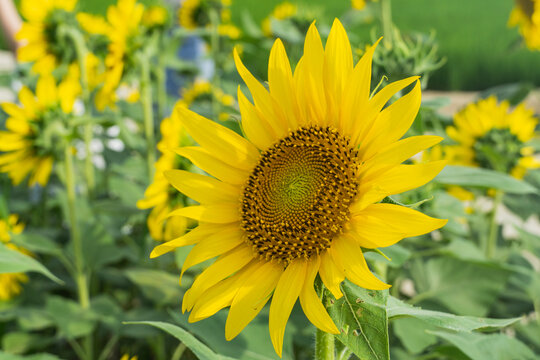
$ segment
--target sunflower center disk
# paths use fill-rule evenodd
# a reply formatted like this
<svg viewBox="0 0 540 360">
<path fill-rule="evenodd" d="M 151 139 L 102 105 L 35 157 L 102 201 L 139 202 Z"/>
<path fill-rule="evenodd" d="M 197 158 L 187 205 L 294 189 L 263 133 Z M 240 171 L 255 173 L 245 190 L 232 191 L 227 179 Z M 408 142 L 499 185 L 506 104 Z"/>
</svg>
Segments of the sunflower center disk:
<svg viewBox="0 0 540 360">
<path fill-rule="evenodd" d="M 351 147 L 347 138 L 343 137 L 333 128 L 309 127 L 296 130 L 261 154 L 261 159 L 251 174 L 244 189 L 242 204 L 242 226 L 247 236 L 247 241 L 262 258 L 268 260 L 276 260 L 287 263 L 299 257 L 308 258 L 328 248 L 333 238 L 341 232 L 349 217 L 349 207 L 357 193 L 357 177 L 358 169 L 357 152 Z"/>
</svg>

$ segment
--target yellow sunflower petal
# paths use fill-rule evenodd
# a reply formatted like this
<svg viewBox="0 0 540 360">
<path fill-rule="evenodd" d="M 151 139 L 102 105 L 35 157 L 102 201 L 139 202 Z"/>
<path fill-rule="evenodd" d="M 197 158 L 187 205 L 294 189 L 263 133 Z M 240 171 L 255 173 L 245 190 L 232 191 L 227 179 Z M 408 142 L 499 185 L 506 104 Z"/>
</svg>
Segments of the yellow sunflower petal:
<svg viewBox="0 0 540 360">
<path fill-rule="evenodd" d="M 413 76 L 408 78 L 390 83 L 378 92 L 369 100 L 368 104 L 364 110 L 362 118 L 365 121 L 372 122 L 375 117 L 379 116 L 381 110 L 391 98 L 395 94 L 418 79 L 418 76 Z M 372 127 L 365 127 L 360 126 L 354 127 L 353 132 L 352 141 L 363 148 L 369 140 L 367 136 L 368 133 L 374 134 L 373 133 Z"/>
<path fill-rule="evenodd" d="M 191 267 L 212 258 L 216 257 L 233 249 L 244 242 L 242 229 L 238 226 L 233 225 L 225 228 L 221 231 L 213 234 L 203 239 L 202 238 L 189 253 L 182 267 L 180 278 L 181 279 L 185 271 Z"/>
<path fill-rule="evenodd" d="M 243 184 L 249 176 L 249 172 L 234 167 L 225 163 L 218 159 L 209 151 L 201 147 L 183 147 L 175 150 L 177 154 L 190 160 L 197 167 L 224 182 L 235 185 Z"/>
<path fill-rule="evenodd" d="M 331 125 L 337 126 L 339 121 L 340 107 L 344 89 L 350 78 L 353 66 L 352 52 L 347 34 L 340 21 L 336 18 L 332 26 L 326 45 L 324 55 L 324 82 L 326 93 L 327 107 L 327 118 Z"/>
<path fill-rule="evenodd" d="M 226 323 L 225 332 L 225 336 L 227 340 L 231 340 L 239 334 L 260 311 L 268 301 L 272 292 L 275 288 L 283 272 L 282 266 L 269 262 L 263 262 L 257 269 L 253 271 L 239 290 L 232 301 Z"/>
<path fill-rule="evenodd" d="M 364 170 L 362 179 L 365 181 L 378 172 L 383 171 L 389 167 L 397 165 L 423 150 L 432 146 L 442 141 L 444 139 L 439 136 L 425 135 L 420 136 L 414 136 L 401 140 L 381 149 L 379 153 L 367 162 Z"/>
<path fill-rule="evenodd" d="M 190 314 L 188 321 L 193 322 L 204 319 L 213 315 L 225 307 L 230 306 L 239 289 L 243 286 L 246 280 L 250 275 L 254 271 L 260 266 L 260 262 L 252 262 L 233 275 L 221 281 L 204 292 L 204 293 L 196 303 Z"/>
<path fill-rule="evenodd" d="M 314 259 L 310 259 L 308 264 L 305 282 L 299 296 L 301 306 L 307 318 L 318 328 L 328 333 L 339 334 L 339 331 L 330 317 L 314 289 L 314 284 L 315 278 L 319 270 L 321 261 L 320 257 L 316 256 Z"/>
<path fill-rule="evenodd" d="M 36 183 L 44 187 L 47 183 L 52 170 L 53 164 L 53 157 L 49 156 L 42 159 L 38 164 L 38 165 L 34 171 L 32 179 L 30 181 L 30 186 L 36 185 Z"/>
<path fill-rule="evenodd" d="M 362 158 L 368 159 L 376 153 L 380 149 L 396 141 L 402 137 L 411 126 L 419 110 L 421 101 L 421 90 L 420 83 L 418 80 L 413 89 L 407 94 L 403 96 L 382 111 L 375 122 L 373 127 L 369 134 L 369 140 L 362 145 L 364 153 Z"/>
<path fill-rule="evenodd" d="M 354 240 L 345 235 L 333 240 L 332 244 L 329 250 L 337 266 L 339 266 L 348 279 L 357 285 L 367 289 L 376 290 L 383 290 L 392 287 L 378 279 L 368 268 L 361 250 Z"/>
<path fill-rule="evenodd" d="M 237 272 L 254 259 L 250 248 L 246 246 L 240 246 L 222 255 L 210 266 L 201 273 L 195 280 L 189 290 L 185 293 L 182 304 L 182 312 L 190 311 L 203 293 L 210 288 L 222 280 Z"/>
<path fill-rule="evenodd" d="M 443 160 L 441 161 L 434 161 L 429 163 L 413 165 L 400 165 L 393 168 L 366 182 L 361 182 L 358 191 L 360 195 L 357 202 L 353 204 L 351 210 L 358 211 L 373 203 L 380 201 L 387 196 L 400 193 L 422 186 L 434 178 L 443 168 L 447 162 Z"/>
<path fill-rule="evenodd" d="M 343 130 L 344 134 L 352 134 L 352 126 L 365 128 L 356 131 L 361 133 L 365 133 L 372 123 L 363 119 L 363 113 L 356 111 L 369 101 L 372 67 L 372 60 L 374 52 L 381 39 L 379 39 L 375 44 L 368 49 L 354 68 L 352 72 L 350 80 L 346 84 L 345 96 L 342 99 L 341 127 Z"/>
<path fill-rule="evenodd" d="M 334 296 L 337 300 L 343 296 L 340 287 L 341 282 L 345 279 L 345 275 L 343 273 L 336 265 L 330 254 L 326 250 L 321 256 L 321 263 L 319 271 L 320 277 L 324 284 Z"/>
<path fill-rule="evenodd" d="M 223 225 L 208 224 L 204 224 L 198 226 L 194 229 L 187 233 L 175 239 L 166 242 L 155 247 L 151 253 L 149 258 L 154 258 L 174 250 L 179 247 L 181 247 L 195 244 L 205 238 L 215 233 L 220 231 L 223 227 Z"/>
<path fill-rule="evenodd" d="M 234 132 L 189 110 L 182 106 L 176 106 L 174 111 L 177 115 L 189 134 L 203 147 L 210 151 L 221 160 L 229 165 L 250 171 L 256 164 L 259 157 L 259 153 L 256 147 L 247 140 Z"/>
<path fill-rule="evenodd" d="M 238 202 L 240 198 L 240 188 L 203 175 L 197 174 L 182 170 L 168 170 L 163 173 L 171 185 L 179 191 L 197 202 L 204 204 L 209 203 L 232 202 Z"/>
<path fill-rule="evenodd" d="M 215 204 L 211 205 L 189 206 L 172 211 L 168 216 L 182 216 L 204 222 L 219 224 L 225 224 L 240 221 L 240 216 L 238 206 L 237 204 Z"/>
<path fill-rule="evenodd" d="M 324 49 L 317 29 L 314 22 L 313 22 L 308 30 L 305 41 L 304 48 L 304 55 L 297 64 L 294 75 L 295 90 L 298 100 L 300 115 L 299 124 L 302 125 L 310 123 L 318 124 L 323 122 L 326 115 L 326 103 L 323 80 Z"/>
<path fill-rule="evenodd" d="M 289 129 L 294 130 L 298 125 L 298 114 L 295 94 L 293 90 L 293 79 L 290 64 L 283 44 L 279 38 L 278 38 L 271 49 L 268 68 L 268 81 L 271 95 L 281 107 L 286 117 Z"/>
<path fill-rule="evenodd" d="M 250 103 L 238 86 L 238 101 L 242 118 L 242 127 L 246 135 L 250 140 L 254 144 L 261 150 L 265 150 L 276 142 L 277 142 L 277 138 L 272 129 L 265 119 L 259 116 L 257 109 L 254 105 Z"/>
<path fill-rule="evenodd" d="M 447 220 L 433 218 L 415 210 L 402 206 L 392 204 L 378 203 L 369 206 L 361 212 L 352 214 L 351 224 L 352 228 L 350 235 L 358 241 L 359 245 L 365 248 L 371 248 L 384 247 L 392 245 L 404 238 L 425 234 L 442 227 L 447 223 Z"/>
<path fill-rule="evenodd" d="M 36 94 L 39 104 L 43 107 L 49 106 L 53 104 L 58 100 L 58 96 L 56 83 L 52 75 L 42 75 L 39 79 L 36 86 Z"/>
<path fill-rule="evenodd" d="M 264 115 L 269 117 L 272 121 L 268 121 L 269 125 L 272 127 L 277 137 L 281 137 L 285 135 L 287 131 L 287 125 L 282 112 L 276 113 L 277 107 L 273 105 L 275 101 L 264 87 L 249 71 L 243 64 L 239 56 L 236 47 L 234 50 L 234 58 L 237 70 L 240 75 L 248 87 L 253 98 L 255 105 Z"/>
<path fill-rule="evenodd" d="M 302 259 L 297 259 L 289 264 L 281 276 L 275 290 L 270 308 L 269 319 L 269 330 L 272 343 L 277 354 L 281 357 L 282 355 L 283 340 L 286 324 L 295 303 L 305 282 L 307 266 L 308 262 Z"/>
</svg>

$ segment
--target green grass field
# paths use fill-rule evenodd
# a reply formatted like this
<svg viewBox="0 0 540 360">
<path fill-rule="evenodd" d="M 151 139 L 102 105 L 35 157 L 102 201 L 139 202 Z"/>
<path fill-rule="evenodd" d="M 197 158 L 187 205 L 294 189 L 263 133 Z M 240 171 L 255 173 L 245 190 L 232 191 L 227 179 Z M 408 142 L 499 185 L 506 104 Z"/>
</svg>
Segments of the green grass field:
<svg viewBox="0 0 540 360">
<path fill-rule="evenodd" d="M 439 40 L 441 55 L 447 56 L 448 63 L 433 75 L 429 88 L 448 90 L 479 90 L 502 84 L 520 82 L 530 82 L 540 86 L 540 52 L 533 53 L 520 46 L 517 29 L 508 29 L 506 24 L 513 2 L 509 0 L 505 1 L 491 1 L 488 8 L 486 0 L 456 0 L 450 1 L 414 0 L 392 2 L 395 23 L 403 30 L 428 32 L 435 29 Z M 258 2 L 250 0 L 234 0 L 233 5 L 233 15 L 237 22 L 244 11 L 249 11 L 255 20 L 259 22 L 281 1 L 273 0 Z M 330 2 L 323 0 L 294 1 L 305 6 L 316 6 L 321 8 L 327 21 L 340 15 L 349 7 L 349 1 L 345 0 Z M 112 0 L 80 0 L 82 10 L 91 12 L 104 13 L 106 7 Z M 376 23 L 353 30 L 359 39 L 368 39 L 370 30 Z M 156 1 L 148 0 L 143 2 L 148 3 Z"/>
</svg>

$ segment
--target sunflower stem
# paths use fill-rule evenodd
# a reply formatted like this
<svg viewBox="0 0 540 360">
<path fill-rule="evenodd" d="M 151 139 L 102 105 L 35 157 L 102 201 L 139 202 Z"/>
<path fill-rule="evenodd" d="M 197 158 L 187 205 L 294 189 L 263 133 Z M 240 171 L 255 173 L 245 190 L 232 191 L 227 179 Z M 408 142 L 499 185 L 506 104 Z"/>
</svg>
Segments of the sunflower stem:
<svg viewBox="0 0 540 360">
<path fill-rule="evenodd" d="M 385 45 L 392 46 L 393 42 L 393 28 L 392 17 L 391 4 L 391 0 L 380 0 L 380 15 L 383 32 L 384 40 Z"/>
<path fill-rule="evenodd" d="M 316 330 L 315 349 L 315 360 L 335 360 L 335 348 L 334 335 L 323 331 L 319 329 Z M 327 309 L 330 304 L 330 300 L 328 297 L 326 289 L 323 286 L 322 291 L 322 302 Z"/>
<path fill-rule="evenodd" d="M 501 204 L 504 193 L 500 190 L 496 190 L 494 198 L 493 209 L 491 215 L 489 233 L 486 243 L 485 252 L 486 258 L 489 259 L 493 258 L 496 248 L 497 244 L 498 232 L 498 225 L 496 219 L 497 210 Z"/>
<path fill-rule="evenodd" d="M 80 79 L 82 91 L 81 97 L 84 104 L 85 112 L 91 116 L 92 108 L 90 92 L 87 69 L 87 61 L 88 51 L 83 37 L 81 33 L 75 29 L 71 28 L 66 28 L 65 32 L 73 41 L 80 69 Z M 85 146 L 85 151 L 86 155 L 85 162 L 85 174 L 89 198 L 92 197 L 95 189 L 95 178 L 94 169 L 92 161 L 92 156 L 91 145 L 93 134 L 93 126 L 91 122 L 84 125 L 84 131 L 83 135 Z"/>
<path fill-rule="evenodd" d="M 71 233 L 71 239 L 74 253 L 75 271 L 74 279 L 77 285 L 78 298 L 80 306 L 84 310 L 88 309 L 90 305 L 87 274 L 85 270 L 81 236 L 77 215 L 76 203 L 75 182 L 73 166 L 73 150 L 69 143 L 65 147 L 65 184 L 67 193 L 68 217 Z M 85 359 L 92 359 L 92 340 L 90 334 L 84 341 L 85 352 L 86 354 Z"/>
<path fill-rule="evenodd" d="M 215 9 L 211 9 L 209 16 L 210 16 L 211 28 L 211 51 L 212 57 L 214 61 L 214 73 L 212 79 L 212 87 L 211 91 L 212 97 L 212 111 L 215 119 L 219 119 L 220 107 L 220 103 L 219 99 L 215 96 L 215 92 L 220 88 L 220 77 L 218 73 L 219 69 L 221 68 L 220 64 L 219 45 L 219 31 L 218 29 L 220 20 L 219 19 L 219 14 Z"/>
<path fill-rule="evenodd" d="M 325 332 L 319 329 L 318 328 L 316 332 L 315 357 L 316 360 L 335 360 L 335 350 L 334 335 Z"/>
<path fill-rule="evenodd" d="M 154 128 L 153 107 L 153 102 L 151 88 L 151 84 L 149 62 L 148 56 L 143 55 L 140 57 L 141 75 L 141 101 L 143 109 L 144 125 L 147 149 L 147 169 L 150 183 L 152 181 L 154 172 L 155 156 L 155 143 Z"/>
</svg>

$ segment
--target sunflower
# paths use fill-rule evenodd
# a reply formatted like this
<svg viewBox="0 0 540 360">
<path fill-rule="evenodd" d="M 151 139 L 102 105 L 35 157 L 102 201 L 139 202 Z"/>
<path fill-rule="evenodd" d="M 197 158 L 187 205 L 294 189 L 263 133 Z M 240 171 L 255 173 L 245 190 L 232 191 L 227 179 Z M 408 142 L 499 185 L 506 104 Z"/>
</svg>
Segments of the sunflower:
<svg viewBox="0 0 540 360">
<path fill-rule="evenodd" d="M 224 107 L 233 107 L 235 102 L 233 97 L 224 93 L 221 89 L 213 88 L 209 81 L 203 80 L 194 82 L 191 87 L 183 89 L 182 94 L 182 99 L 178 102 L 188 108 L 190 108 L 195 102 L 210 102 L 215 99 Z M 229 114 L 226 112 L 221 112 L 218 116 L 219 120 L 223 121 L 229 119 Z"/>
<path fill-rule="evenodd" d="M 366 4 L 366 0 L 351 0 L 351 7 L 356 10 L 361 10 L 365 8 Z"/>
<path fill-rule="evenodd" d="M 107 106 L 113 107 L 117 99 L 116 91 L 122 80 L 125 70 L 134 60 L 130 58 L 140 46 L 140 42 L 134 40 L 140 33 L 140 26 L 144 13 L 144 6 L 136 2 L 136 0 L 118 0 L 117 4 L 108 7 L 106 20 L 101 17 L 85 13 L 78 13 L 77 19 L 84 30 L 91 34 L 104 36 L 109 40 L 107 57 L 105 59 L 105 64 L 106 68 L 103 85 L 96 95 L 95 103 L 98 110 L 102 110 Z"/>
<path fill-rule="evenodd" d="M 160 241 L 165 240 L 167 241 L 178 237 L 184 234 L 187 227 L 188 223 L 185 217 L 179 216 L 171 217 L 167 219 L 167 215 L 172 211 L 183 207 L 185 202 L 185 197 L 180 194 L 173 189 L 165 177 L 164 172 L 180 167 L 181 159 L 172 149 L 189 144 L 186 132 L 183 129 L 183 127 L 176 117 L 165 118 L 161 123 L 160 128 L 162 140 L 156 145 L 162 154 L 155 164 L 156 171 L 152 182 L 145 191 L 144 198 L 137 202 L 137 207 L 141 209 L 153 208 L 147 219 L 147 225 L 152 238 Z"/>
<path fill-rule="evenodd" d="M 229 8 L 230 4 L 230 0 L 183 0 L 178 12 L 179 25 L 186 29 L 191 30 L 201 27 L 209 26 L 211 21 L 210 16 L 211 11 L 218 11 L 222 23 L 228 23 L 230 20 L 230 12 Z"/>
<path fill-rule="evenodd" d="M 36 96 L 26 87 L 22 88 L 19 93 L 20 106 L 12 103 L 2 103 L 2 108 L 9 116 L 5 124 L 7 131 L 0 131 L 0 172 L 7 173 L 15 185 L 20 184 L 30 173 L 29 186 L 37 184 L 46 185 L 51 173 L 55 156 L 56 142 L 61 132 L 65 129 L 64 122 L 67 118 L 66 114 L 71 114 L 74 102 L 81 90 L 78 78 L 69 75 L 57 86 L 54 79 L 51 75 L 44 75 L 39 78 L 36 88 Z"/>
<path fill-rule="evenodd" d="M 508 26 L 513 27 L 518 25 L 520 33 L 524 39 L 528 48 L 532 50 L 540 50 L 540 0 L 516 0 L 516 5 L 512 11 L 508 21 Z"/>
<path fill-rule="evenodd" d="M 454 124 L 446 129 L 448 136 L 459 144 L 446 147 L 447 156 L 451 164 L 481 167 L 507 173 L 519 179 L 523 178 L 527 170 L 540 167 L 540 162 L 534 159 L 533 147 L 524 145 L 535 136 L 535 128 L 538 122 L 531 111 L 522 104 L 511 110 L 508 102 L 504 101 L 498 104 L 497 99 L 493 96 L 469 105 L 455 115 Z"/>
<path fill-rule="evenodd" d="M 39 74 L 50 74 L 61 62 L 72 63 L 77 56 L 73 50 L 73 44 L 66 42 L 65 37 L 58 33 L 61 26 L 68 26 L 74 22 L 74 17 L 73 12 L 78 0 L 52 0 L 48 1 L 34 0 L 21 0 L 21 13 L 26 19 L 16 37 L 17 40 L 25 42 L 26 43 L 17 50 L 17 59 L 22 62 L 33 62 L 32 71 Z"/>
<path fill-rule="evenodd" d="M 271 37 L 273 33 L 271 23 L 272 19 L 279 20 L 284 20 L 292 17 L 297 14 L 298 10 L 297 6 L 287 1 L 278 4 L 274 9 L 270 15 L 263 19 L 262 24 L 262 28 L 263 32 L 266 36 Z"/>
<path fill-rule="evenodd" d="M 254 104 L 238 88 L 238 99 L 246 138 L 181 106 L 176 106 L 173 115 L 200 146 L 178 148 L 177 153 L 211 176 L 179 170 L 165 171 L 165 176 L 175 188 L 200 204 L 175 210 L 168 216 L 183 216 L 199 221 L 199 226 L 185 235 L 155 247 L 150 257 L 156 257 L 182 246 L 195 244 L 182 266 L 182 274 L 190 267 L 217 256 L 216 261 L 197 278 L 183 298 L 182 311 L 191 311 L 189 321 L 194 322 L 211 316 L 222 308 L 230 307 L 225 330 L 226 339 L 233 339 L 254 318 L 272 296 L 269 318 L 270 336 L 277 354 L 281 356 L 285 325 L 298 297 L 306 317 L 324 332 L 339 333 L 314 290 L 314 281 L 318 273 L 324 284 L 336 298 L 341 297 L 340 283 L 347 278 L 357 285 L 370 289 L 386 289 L 390 287 L 370 272 L 361 249 L 390 246 L 403 238 L 427 233 L 444 225 L 447 221 L 432 218 L 406 207 L 379 202 L 387 196 L 418 187 L 431 180 L 444 167 L 445 161 L 414 165 L 400 165 L 408 158 L 443 139 L 436 136 L 417 136 L 400 140 L 414 120 L 420 105 L 420 87 L 417 76 L 391 83 L 370 98 L 371 65 L 373 46 L 354 67 L 349 39 L 341 23 L 336 18 L 324 49 L 316 26 L 311 24 L 305 40 L 304 53 L 293 74 L 282 41 L 276 40 L 270 54 L 268 73 L 269 91 L 246 69 L 235 50 L 234 57 L 238 71 L 250 90 Z M 408 94 L 382 110 L 393 95 L 411 84 L 413 88 Z"/>
<path fill-rule="evenodd" d="M 168 14 L 167 9 L 162 6 L 155 5 L 149 7 L 144 11 L 142 19 L 142 24 L 150 28 L 155 27 L 159 27 L 165 25 L 168 21 Z"/>
<path fill-rule="evenodd" d="M 0 300 L 4 301 L 9 300 L 20 293 L 22 289 L 21 284 L 28 281 L 28 277 L 23 273 L 2 273 L 0 276 Z M 12 233 L 14 235 L 20 234 L 24 230 L 24 225 L 20 223 L 17 215 L 13 214 L 10 214 L 7 219 L 0 219 L 0 241 L 6 246 L 11 249 L 19 251 L 29 255 L 27 251 L 17 246 L 10 242 Z"/>
</svg>

